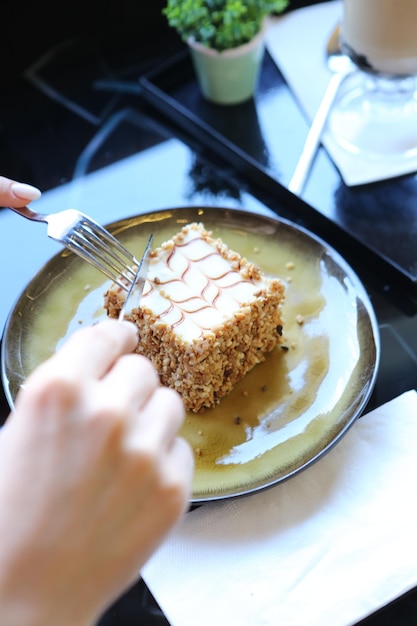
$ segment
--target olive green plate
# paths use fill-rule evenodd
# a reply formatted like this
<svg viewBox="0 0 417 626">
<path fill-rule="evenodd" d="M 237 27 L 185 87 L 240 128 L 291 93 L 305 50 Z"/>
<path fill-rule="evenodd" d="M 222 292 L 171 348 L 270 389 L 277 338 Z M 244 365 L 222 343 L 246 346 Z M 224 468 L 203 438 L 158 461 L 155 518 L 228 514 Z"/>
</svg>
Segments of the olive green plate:
<svg viewBox="0 0 417 626">
<path fill-rule="evenodd" d="M 338 253 L 307 231 L 289 222 L 241 211 L 215 208 L 189 207 L 154 212 L 112 223 L 109 228 L 133 253 L 140 254 L 150 233 L 154 233 L 154 247 L 170 237 L 188 222 L 200 221 L 230 247 L 260 266 L 266 274 L 282 277 L 286 284 L 284 347 L 270 353 L 265 362 L 255 367 L 218 406 L 201 414 L 188 413 L 182 432 L 195 451 L 195 473 L 192 502 L 196 503 L 247 494 L 283 481 L 311 465 L 339 441 L 363 410 L 373 389 L 379 362 L 379 334 L 373 310 L 365 290 L 356 275 Z M 66 250 L 49 261 L 30 282 L 18 300 L 7 321 L 2 346 L 2 373 L 6 394 L 11 407 L 22 382 L 35 366 L 51 355 L 65 338 L 77 329 L 105 317 L 103 294 L 108 283 L 101 274 L 72 253 Z"/>
</svg>

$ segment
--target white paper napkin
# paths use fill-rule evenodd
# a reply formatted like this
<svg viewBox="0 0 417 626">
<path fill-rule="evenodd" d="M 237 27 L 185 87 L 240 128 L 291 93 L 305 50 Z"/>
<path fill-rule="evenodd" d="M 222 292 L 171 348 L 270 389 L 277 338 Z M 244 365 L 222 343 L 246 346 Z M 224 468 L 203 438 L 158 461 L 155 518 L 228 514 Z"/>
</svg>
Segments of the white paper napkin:
<svg viewBox="0 0 417 626">
<path fill-rule="evenodd" d="M 415 487 L 417 480 L 417 393 L 412 390 L 359 419 L 335 447 L 311 467 L 285 482 L 257 494 L 226 501 L 209 503 L 187 514 L 141 573 L 172 626 L 211 626 L 215 624 L 233 626 L 345 626 L 353 624 L 413 587 L 417 584 L 417 508 L 415 504 Z"/>
<path fill-rule="evenodd" d="M 279 68 L 309 120 L 312 120 L 323 95 L 331 74 L 326 65 L 325 58 L 325 48 L 328 38 L 341 17 L 343 4 L 341 0 L 336 0 L 292 11 L 274 20 L 268 28 L 266 45 L 271 56 Z M 408 160 L 406 164 L 398 160 L 386 161 L 374 159 L 367 159 L 351 153 L 339 146 L 328 133 L 324 133 L 323 144 L 336 165 L 346 185 L 351 186 L 387 179 L 417 170 L 417 158 Z"/>
</svg>

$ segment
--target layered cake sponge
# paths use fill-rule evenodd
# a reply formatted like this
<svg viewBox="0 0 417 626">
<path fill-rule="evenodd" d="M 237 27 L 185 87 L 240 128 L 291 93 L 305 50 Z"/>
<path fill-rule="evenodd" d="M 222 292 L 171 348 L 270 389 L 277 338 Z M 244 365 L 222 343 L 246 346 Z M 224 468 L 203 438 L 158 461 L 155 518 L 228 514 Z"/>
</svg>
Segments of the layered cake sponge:
<svg viewBox="0 0 417 626">
<path fill-rule="evenodd" d="M 283 321 L 281 308 L 284 296 L 284 286 L 281 280 L 264 276 L 258 267 L 227 247 L 223 240 L 213 238 L 201 223 L 191 223 L 152 252 L 147 278 L 139 308 L 126 311 L 125 317 L 138 325 L 140 338 L 136 351 L 149 357 L 157 368 L 162 384 L 176 389 L 182 396 L 186 409 L 196 412 L 211 407 L 232 390 L 238 381 L 258 363 L 265 359 L 265 355 L 281 342 Z M 116 284 L 104 294 L 104 304 L 109 317 L 118 317 L 126 292 Z"/>
</svg>

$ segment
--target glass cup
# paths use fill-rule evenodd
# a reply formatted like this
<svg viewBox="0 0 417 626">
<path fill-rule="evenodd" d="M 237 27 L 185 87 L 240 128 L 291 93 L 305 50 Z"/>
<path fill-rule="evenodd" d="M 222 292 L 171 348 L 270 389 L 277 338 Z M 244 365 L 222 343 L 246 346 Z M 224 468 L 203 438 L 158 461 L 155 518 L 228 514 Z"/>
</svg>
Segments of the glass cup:
<svg viewBox="0 0 417 626">
<path fill-rule="evenodd" d="M 329 131 L 339 144 L 351 152 L 378 159 L 408 159 L 417 157 L 417 0 L 344 0 L 341 30 L 341 45 L 343 52 L 351 58 L 358 70 L 347 78 L 341 89 L 329 118 Z"/>
</svg>

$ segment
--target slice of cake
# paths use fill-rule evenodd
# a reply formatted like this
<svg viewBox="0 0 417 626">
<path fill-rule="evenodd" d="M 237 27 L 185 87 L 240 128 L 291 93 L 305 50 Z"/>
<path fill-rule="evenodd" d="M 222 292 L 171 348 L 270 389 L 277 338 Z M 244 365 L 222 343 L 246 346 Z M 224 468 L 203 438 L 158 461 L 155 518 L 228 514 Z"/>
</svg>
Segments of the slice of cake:
<svg viewBox="0 0 417 626">
<path fill-rule="evenodd" d="M 229 249 L 221 239 L 214 239 L 201 223 L 192 223 L 183 227 L 181 231 L 152 252 L 147 278 L 139 308 L 126 311 L 125 319 L 131 320 L 138 326 L 140 339 L 136 351 L 149 357 L 157 368 L 162 384 L 176 389 L 182 397 L 186 408 L 195 412 L 215 405 L 224 396 L 230 392 L 238 381 L 281 341 L 282 328 L 281 307 L 284 296 L 284 284 L 277 278 L 266 278 L 256 266 Z M 104 304 L 109 317 L 118 317 L 126 292 L 115 284 L 104 294 Z"/>
</svg>

